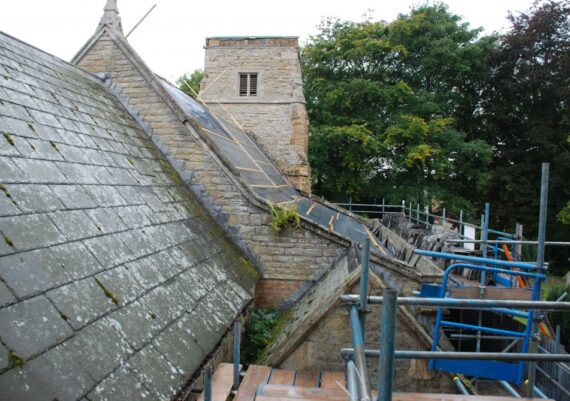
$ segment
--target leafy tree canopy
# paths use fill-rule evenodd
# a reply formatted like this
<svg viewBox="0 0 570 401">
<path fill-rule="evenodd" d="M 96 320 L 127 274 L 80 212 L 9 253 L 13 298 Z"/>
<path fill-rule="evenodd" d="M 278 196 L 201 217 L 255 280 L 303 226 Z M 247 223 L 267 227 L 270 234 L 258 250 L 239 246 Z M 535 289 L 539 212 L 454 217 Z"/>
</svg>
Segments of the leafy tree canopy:
<svg viewBox="0 0 570 401">
<path fill-rule="evenodd" d="M 416 8 L 391 23 L 368 21 L 354 23 L 332 19 L 324 20 L 317 35 L 312 38 L 302 52 L 305 92 L 311 122 L 309 152 L 314 175 L 314 188 L 316 192 L 332 200 L 345 200 L 349 196 L 361 201 L 384 197 L 397 201 L 404 199 L 426 202 L 434 198 L 473 209 L 467 195 L 481 190 L 486 182 L 486 169 L 491 159 L 491 148 L 483 141 L 473 138 L 468 130 L 480 106 L 478 94 L 490 75 L 490 69 L 485 62 L 496 41 L 494 37 L 479 38 L 479 30 L 473 30 L 441 4 Z"/>
<path fill-rule="evenodd" d="M 570 239 L 570 227 L 560 224 L 568 220 L 570 193 L 570 144 L 568 140 L 570 128 L 570 3 L 566 1 L 546 1 L 534 5 L 528 12 L 510 16 L 511 29 L 501 38 L 500 44 L 491 56 L 490 64 L 494 72 L 483 97 L 485 139 L 494 146 L 493 173 L 487 196 L 494 206 L 495 218 L 504 226 L 513 226 L 515 219 L 525 225 L 525 232 L 534 237 L 537 230 L 540 177 L 540 163 L 550 162 L 549 217 L 547 239 Z M 559 265 L 568 263 L 569 249 L 557 249 L 550 253 Z"/>
<path fill-rule="evenodd" d="M 200 89 L 200 84 L 203 78 L 203 70 L 197 68 L 193 73 L 189 74 L 189 73 L 185 74 L 177 79 L 176 82 L 180 90 L 195 99 Z"/>
</svg>

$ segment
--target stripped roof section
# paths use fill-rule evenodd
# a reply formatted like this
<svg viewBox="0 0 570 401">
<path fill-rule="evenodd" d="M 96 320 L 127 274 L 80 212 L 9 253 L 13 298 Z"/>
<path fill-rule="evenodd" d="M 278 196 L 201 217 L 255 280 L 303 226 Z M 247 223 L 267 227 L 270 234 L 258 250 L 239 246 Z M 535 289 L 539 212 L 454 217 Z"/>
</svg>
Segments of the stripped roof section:
<svg viewBox="0 0 570 401">
<path fill-rule="evenodd" d="M 0 385 L 3 400 L 30 400 L 45 399 L 78 400 L 85 396 L 92 400 L 168 399 L 178 392 L 218 342 L 252 296 L 255 274 L 242 256 L 194 198 L 134 120 L 98 78 L 0 32 Z"/>
<path fill-rule="evenodd" d="M 165 81 L 160 79 L 162 86 L 172 98 L 186 114 L 193 126 L 225 162 L 230 169 L 237 175 L 256 196 L 267 203 L 290 207 L 295 206 L 300 215 L 308 221 L 314 223 L 322 229 L 358 243 L 364 243 L 367 237 L 372 240 L 374 254 L 388 255 L 386 248 L 375 239 L 366 225 L 352 216 L 341 210 L 333 208 L 324 203 L 304 196 L 300 193 L 286 180 L 273 163 L 250 137 L 239 127 L 237 121 L 233 124 L 218 117 L 200 103 Z"/>
</svg>

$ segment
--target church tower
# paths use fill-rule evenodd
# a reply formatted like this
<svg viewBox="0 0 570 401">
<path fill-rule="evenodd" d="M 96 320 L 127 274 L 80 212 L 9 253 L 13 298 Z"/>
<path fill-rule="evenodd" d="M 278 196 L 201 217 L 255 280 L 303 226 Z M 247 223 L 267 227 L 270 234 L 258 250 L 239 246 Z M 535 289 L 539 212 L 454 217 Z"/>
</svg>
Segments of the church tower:
<svg viewBox="0 0 570 401">
<path fill-rule="evenodd" d="M 307 159 L 308 145 L 308 117 L 303 93 L 298 38 L 294 37 L 212 37 L 206 39 L 204 78 L 201 85 L 200 98 L 217 114 L 227 120 L 239 124 L 246 132 L 250 133 L 281 170 L 298 189 L 310 192 L 310 167 Z"/>
</svg>

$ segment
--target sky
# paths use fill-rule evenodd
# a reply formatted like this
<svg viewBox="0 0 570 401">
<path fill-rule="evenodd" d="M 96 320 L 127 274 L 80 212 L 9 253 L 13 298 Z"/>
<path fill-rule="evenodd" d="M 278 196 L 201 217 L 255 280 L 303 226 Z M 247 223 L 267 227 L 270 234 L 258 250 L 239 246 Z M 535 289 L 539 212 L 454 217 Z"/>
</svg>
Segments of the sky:
<svg viewBox="0 0 570 401">
<path fill-rule="evenodd" d="M 299 36 L 302 45 L 317 31 L 316 27 L 323 17 L 337 17 L 343 20 L 359 21 L 369 9 L 374 20 L 392 21 L 401 13 L 407 13 L 413 5 L 423 4 L 424 0 L 283 0 L 209 0 L 205 1 L 185 0 L 118 0 L 124 32 L 128 32 L 153 5 L 158 5 L 144 22 L 129 36 L 129 42 L 154 72 L 172 81 L 184 73 L 203 67 L 205 38 L 211 36 L 261 36 L 270 35 Z M 65 60 L 70 60 L 94 32 L 103 12 L 106 0 L 0 0 L 0 30 Z M 450 11 L 461 16 L 473 27 L 482 27 L 485 32 L 502 31 L 509 25 L 506 18 L 509 11 L 520 12 L 528 9 L 534 0 L 447 0 Z"/>
</svg>

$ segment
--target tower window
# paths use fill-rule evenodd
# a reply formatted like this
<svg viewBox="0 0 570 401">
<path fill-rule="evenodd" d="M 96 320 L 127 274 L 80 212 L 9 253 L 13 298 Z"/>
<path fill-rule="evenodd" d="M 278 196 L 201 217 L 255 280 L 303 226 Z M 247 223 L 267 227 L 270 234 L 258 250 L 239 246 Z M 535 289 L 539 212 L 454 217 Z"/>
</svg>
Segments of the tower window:
<svg viewBox="0 0 570 401">
<path fill-rule="evenodd" d="M 256 96 L 258 91 L 257 89 L 258 77 L 258 73 L 239 73 L 239 96 Z"/>
</svg>

